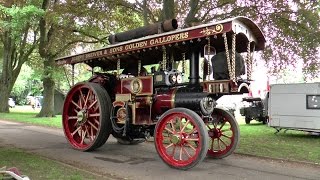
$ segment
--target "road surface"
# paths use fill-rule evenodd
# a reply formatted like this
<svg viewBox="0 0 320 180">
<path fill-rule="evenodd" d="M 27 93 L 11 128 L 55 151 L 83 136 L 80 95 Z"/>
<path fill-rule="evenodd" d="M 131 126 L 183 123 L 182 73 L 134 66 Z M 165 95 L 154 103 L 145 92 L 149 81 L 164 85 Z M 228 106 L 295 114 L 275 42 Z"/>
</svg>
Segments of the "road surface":
<svg viewBox="0 0 320 180">
<path fill-rule="evenodd" d="M 189 179 L 192 180 L 203 179 L 228 180 L 240 179 L 253 180 L 295 180 L 299 179 L 320 180 L 320 166 L 312 165 L 301 163 L 296 163 L 238 155 L 233 155 L 221 160 L 206 159 L 196 167 L 187 171 L 184 171 L 172 169 L 165 165 L 158 156 L 154 147 L 153 143 L 149 142 L 136 145 L 121 145 L 117 143 L 115 139 L 110 137 L 106 144 L 101 148 L 93 152 L 80 152 L 72 149 L 68 144 L 61 129 L 48 128 L 13 122 L 4 121 L 0 120 L 0 146 L 12 146 L 24 149 L 29 152 L 35 153 L 88 171 L 102 175 L 107 179 L 127 179 L 146 180 L 150 179 L 159 180 L 165 179 L 168 180 L 172 179 L 179 180 Z"/>
</svg>

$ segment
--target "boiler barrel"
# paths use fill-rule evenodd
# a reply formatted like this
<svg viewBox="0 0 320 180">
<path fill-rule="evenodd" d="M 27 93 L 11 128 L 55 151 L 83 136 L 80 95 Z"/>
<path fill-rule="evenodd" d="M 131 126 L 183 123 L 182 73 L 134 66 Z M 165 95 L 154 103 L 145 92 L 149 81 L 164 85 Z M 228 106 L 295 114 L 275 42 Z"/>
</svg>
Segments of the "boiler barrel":
<svg viewBox="0 0 320 180">
<path fill-rule="evenodd" d="M 109 36 L 109 42 L 112 44 L 138 38 L 150 35 L 156 34 L 158 33 L 171 31 L 177 29 L 178 25 L 177 21 L 176 19 L 172 19 L 170 20 L 166 20 L 163 22 L 161 22 L 149 25 L 135 29 L 124 32 L 119 33 L 112 35 Z"/>
<path fill-rule="evenodd" d="M 180 88 L 178 89 L 170 89 L 169 91 L 165 91 L 159 92 L 157 93 L 154 99 L 153 106 L 153 111 L 157 114 L 161 114 L 165 112 L 166 110 L 177 107 L 182 107 L 190 109 L 194 111 L 201 111 L 201 102 L 204 98 L 208 97 L 208 93 L 197 91 L 191 90 L 187 88 Z M 215 106 L 215 102 L 211 102 L 214 104 L 211 106 Z"/>
<path fill-rule="evenodd" d="M 196 111 L 200 111 L 200 104 L 202 99 L 208 96 L 208 94 L 207 93 L 193 92 L 177 92 L 175 95 L 174 103 L 175 107 L 182 107 L 190 109 Z"/>
</svg>

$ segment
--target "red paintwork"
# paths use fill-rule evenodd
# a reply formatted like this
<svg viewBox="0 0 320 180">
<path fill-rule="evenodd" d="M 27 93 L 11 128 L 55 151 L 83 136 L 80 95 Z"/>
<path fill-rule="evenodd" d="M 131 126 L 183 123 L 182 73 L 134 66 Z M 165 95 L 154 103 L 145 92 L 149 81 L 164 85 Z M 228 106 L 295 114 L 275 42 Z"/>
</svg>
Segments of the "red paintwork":
<svg viewBox="0 0 320 180">
<path fill-rule="evenodd" d="M 141 76 L 143 77 L 139 77 L 129 78 L 121 79 L 121 87 L 120 94 L 130 94 L 131 92 L 131 82 L 135 79 L 140 79 L 142 83 L 142 88 L 141 92 L 136 95 L 152 95 L 153 93 L 153 76 Z"/>
<path fill-rule="evenodd" d="M 177 89 L 172 89 L 165 93 L 160 93 L 155 95 L 155 98 L 153 103 L 152 112 L 158 115 L 161 115 L 166 110 L 174 108 L 174 98 L 176 90 Z"/>
<path fill-rule="evenodd" d="M 238 86 L 236 82 L 232 81 L 230 81 L 230 86 L 231 92 L 238 92 Z"/>
<path fill-rule="evenodd" d="M 151 106 L 150 101 L 148 101 L 148 99 L 149 97 L 144 96 L 142 97 L 136 97 L 136 109 L 132 110 L 135 111 L 135 120 L 134 120 L 136 125 L 151 125 L 152 123 L 151 114 L 151 110 L 150 112 Z"/>
</svg>

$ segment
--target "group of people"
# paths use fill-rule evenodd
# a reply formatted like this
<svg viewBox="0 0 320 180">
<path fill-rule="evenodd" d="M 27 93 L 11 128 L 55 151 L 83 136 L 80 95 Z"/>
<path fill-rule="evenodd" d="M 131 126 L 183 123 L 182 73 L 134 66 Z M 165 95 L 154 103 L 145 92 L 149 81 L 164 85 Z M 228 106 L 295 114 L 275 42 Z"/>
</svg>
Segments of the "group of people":
<svg viewBox="0 0 320 180">
<path fill-rule="evenodd" d="M 28 98 L 28 104 L 30 104 L 33 109 L 37 108 L 41 108 L 41 106 L 40 99 L 38 97 L 28 96 L 27 100 Z"/>
</svg>

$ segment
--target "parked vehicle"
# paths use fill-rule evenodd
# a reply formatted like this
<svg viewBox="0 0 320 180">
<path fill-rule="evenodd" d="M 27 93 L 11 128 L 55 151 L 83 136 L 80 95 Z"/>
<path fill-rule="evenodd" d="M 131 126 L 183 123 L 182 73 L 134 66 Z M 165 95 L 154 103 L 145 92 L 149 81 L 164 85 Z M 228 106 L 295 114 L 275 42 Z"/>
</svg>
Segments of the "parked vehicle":
<svg viewBox="0 0 320 180">
<path fill-rule="evenodd" d="M 261 98 L 259 97 L 245 97 L 244 99 L 243 97 L 243 102 L 247 102 L 249 105 L 250 106 L 245 106 L 240 108 L 240 114 L 245 117 L 245 122 L 246 124 L 250 124 L 251 121 L 254 120 L 261 122 L 266 125 L 268 117 L 267 116 L 267 111 L 265 111 L 265 107 L 263 102 Z"/>
<path fill-rule="evenodd" d="M 269 121 L 268 125 L 275 128 L 278 132 L 282 129 L 287 129 L 300 130 L 310 132 L 320 132 L 320 83 L 297 83 L 295 84 L 275 84 L 271 86 L 269 97 L 269 108 L 268 112 L 269 116 Z"/>
<path fill-rule="evenodd" d="M 239 139 L 239 127 L 234 117 L 227 111 L 216 107 L 216 101 L 224 95 L 248 93 L 248 80 L 238 77 L 244 69 L 238 67 L 236 60 L 242 58 L 235 58 L 237 53 L 245 53 L 247 58 L 247 77 L 251 80 L 251 72 L 253 52 L 263 50 L 265 43 L 265 38 L 256 24 L 246 17 L 238 17 L 218 22 L 183 29 L 175 30 L 178 26 L 176 20 L 170 20 L 109 36 L 111 45 L 105 48 L 60 58 L 55 61 L 59 65 L 69 65 L 73 66 L 78 63 L 85 63 L 94 69 L 103 69 L 105 72 L 93 72 L 94 76 L 87 81 L 75 84 L 70 90 L 65 99 L 63 110 L 63 129 L 67 140 L 73 148 L 83 151 L 90 151 L 103 146 L 111 134 L 118 139 L 118 143 L 129 144 L 138 144 L 150 135 L 154 137 L 155 147 L 160 158 L 170 167 L 185 170 L 193 167 L 203 160 L 207 155 L 213 158 L 223 158 L 228 156 L 236 149 Z M 225 79 L 209 79 L 214 74 L 209 71 L 200 73 L 200 62 L 204 56 L 209 60 L 215 55 L 214 51 L 218 53 L 224 51 L 226 58 L 221 65 L 213 62 L 213 66 L 218 66 L 225 71 L 214 72 L 217 77 L 229 77 Z M 152 66 L 152 72 L 147 72 L 145 66 Z M 183 82 L 183 76 L 187 76 L 189 81 Z M 211 65 L 207 62 L 202 69 Z M 201 81 L 199 77 L 207 77 Z M 186 64 L 190 65 L 187 69 Z"/>
<path fill-rule="evenodd" d="M 15 106 L 15 100 L 14 102 L 13 98 L 9 98 L 8 100 L 8 104 L 10 108 L 14 108 Z"/>
</svg>

